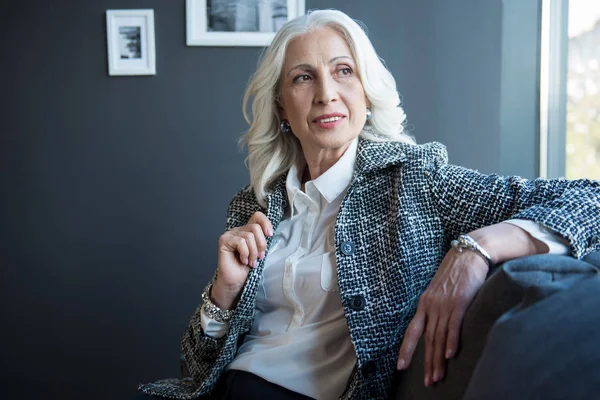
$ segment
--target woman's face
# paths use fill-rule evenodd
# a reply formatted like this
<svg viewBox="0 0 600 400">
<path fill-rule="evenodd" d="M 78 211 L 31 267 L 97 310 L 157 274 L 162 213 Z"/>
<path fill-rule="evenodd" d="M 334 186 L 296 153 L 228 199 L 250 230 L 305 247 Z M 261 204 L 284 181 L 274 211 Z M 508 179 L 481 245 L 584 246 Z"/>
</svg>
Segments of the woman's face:
<svg viewBox="0 0 600 400">
<path fill-rule="evenodd" d="M 356 64 L 349 46 L 341 35 L 334 28 L 324 27 L 295 39 L 288 44 L 280 82 L 280 95 L 281 117 L 288 120 L 295 136 L 300 140 L 305 156 L 315 152 L 332 151 L 340 156 L 354 139 L 358 136 L 365 124 L 367 101 L 362 84 L 356 72 Z"/>
</svg>

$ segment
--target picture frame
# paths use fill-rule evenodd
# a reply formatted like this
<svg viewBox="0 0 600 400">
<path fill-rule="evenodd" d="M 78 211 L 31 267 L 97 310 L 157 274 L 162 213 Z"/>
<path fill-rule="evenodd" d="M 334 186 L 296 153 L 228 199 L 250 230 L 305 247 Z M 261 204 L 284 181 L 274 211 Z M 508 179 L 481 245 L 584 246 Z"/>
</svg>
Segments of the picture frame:
<svg viewBox="0 0 600 400">
<path fill-rule="evenodd" d="M 110 76 L 127 75 L 156 75 L 155 39 L 154 22 L 154 9 L 130 9 L 128 10 L 106 10 L 107 49 L 108 61 L 108 71 Z"/>
<path fill-rule="evenodd" d="M 268 46 L 278 30 L 284 23 L 305 13 L 305 0 L 186 0 L 186 46 Z"/>
</svg>

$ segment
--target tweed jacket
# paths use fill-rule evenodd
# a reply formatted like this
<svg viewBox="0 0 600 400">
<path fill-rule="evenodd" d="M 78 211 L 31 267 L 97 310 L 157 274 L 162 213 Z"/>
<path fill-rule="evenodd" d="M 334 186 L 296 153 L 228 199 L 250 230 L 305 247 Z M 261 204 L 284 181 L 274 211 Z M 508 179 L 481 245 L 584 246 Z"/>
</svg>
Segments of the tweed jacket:
<svg viewBox="0 0 600 400">
<path fill-rule="evenodd" d="M 445 147 L 438 143 L 419 145 L 370 141 L 360 138 L 354 174 L 340 208 L 335 227 L 336 259 L 340 294 L 357 361 L 341 399 L 386 399 L 390 393 L 399 348 L 405 331 L 415 312 L 419 298 L 433 277 L 450 246 L 450 241 L 461 234 L 512 218 L 532 220 L 569 240 L 572 255 L 579 258 L 594 250 L 600 250 L 600 182 L 585 180 L 526 180 L 521 178 L 482 174 L 465 168 L 448 165 Z M 238 346 L 252 326 L 257 292 L 265 260 L 250 272 L 228 332 L 223 338 L 216 339 L 206 336 L 201 327 L 199 307 L 194 315 L 182 338 L 182 347 L 191 379 L 168 379 L 138 386 L 142 392 L 177 399 L 192 399 L 211 392 L 224 368 L 235 358 Z M 255 211 L 261 211 L 267 215 L 276 230 L 287 205 L 284 175 L 273 184 L 265 209 L 258 204 L 252 190 L 247 188 L 238 193 L 230 204 L 227 217 L 227 229 L 243 226 Z"/>
</svg>

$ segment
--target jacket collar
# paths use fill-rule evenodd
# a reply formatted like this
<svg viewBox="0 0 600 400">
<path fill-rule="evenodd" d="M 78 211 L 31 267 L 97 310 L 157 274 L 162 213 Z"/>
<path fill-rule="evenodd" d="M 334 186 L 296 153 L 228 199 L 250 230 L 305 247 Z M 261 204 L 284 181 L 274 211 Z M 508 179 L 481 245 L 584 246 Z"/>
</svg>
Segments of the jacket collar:
<svg viewBox="0 0 600 400">
<path fill-rule="evenodd" d="M 280 176 L 272 185 L 267 196 L 267 202 L 266 217 L 274 224 L 273 229 L 276 230 L 279 222 L 283 218 L 283 214 L 288 204 L 288 199 L 286 193 L 286 179 L 289 171 Z"/>
<path fill-rule="evenodd" d="M 356 153 L 354 176 L 362 175 L 371 171 L 385 168 L 394 165 L 398 165 L 408 160 L 407 153 L 415 145 L 397 142 L 377 142 L 359 137 Z M 279 217 L 276 221 L 282 218 L 283 209 L 287 208 L 288 202 L 286 187 L 286 182 L 288 173 L 285 173 L 276 180 L 271 187 L 272 188 L 267 198 L 268 207 L 267 212 L 274 217 Z"/>
<path fill-rule="evenodd" d="M 407 161 L 407 154 L 408 146 L 414 145 L 396 142 L 377 142 L 361 138 L 359 138 L 358 148 L 356 158 L 355 175 L 363 174 L 373 170 L 382 169 L 392 165 L 397 165 Z"/>
</svg>

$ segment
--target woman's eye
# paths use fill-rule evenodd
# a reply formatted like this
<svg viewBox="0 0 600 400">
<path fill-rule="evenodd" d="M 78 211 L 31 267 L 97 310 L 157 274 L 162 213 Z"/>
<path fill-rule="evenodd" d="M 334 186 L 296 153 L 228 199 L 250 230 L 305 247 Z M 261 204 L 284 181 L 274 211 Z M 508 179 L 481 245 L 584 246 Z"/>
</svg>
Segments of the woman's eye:
<svg viewBox="0 0 600 400">
<path fill-rule="evenodd" d="M 301 82 L 305 82 L 310 80 L 311 78 L 310 76 L 306 74 L 304 74 L 296 76 L 293 80 L 294 83 Z"/>
<path fill-rule="evenodd" d="M 352 69 L 348 67 L 344 67 L 339 70 L 339 74 L 343 76 L 348 76 L 352 74 L 353 73 Z"/>
</svg>

